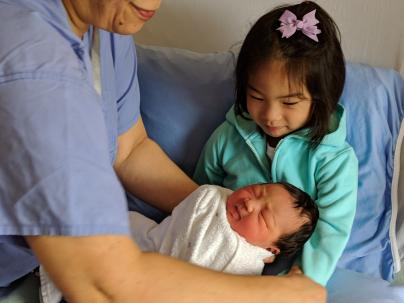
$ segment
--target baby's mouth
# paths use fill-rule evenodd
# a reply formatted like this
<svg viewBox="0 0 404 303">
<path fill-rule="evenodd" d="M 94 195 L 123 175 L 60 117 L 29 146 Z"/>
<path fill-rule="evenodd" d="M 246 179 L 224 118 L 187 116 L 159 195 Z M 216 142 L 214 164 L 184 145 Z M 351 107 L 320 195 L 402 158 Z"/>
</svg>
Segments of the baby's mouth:
<svg viewBox="0 0 404 303">
<path fill-rule="evenodd" d="M 228 216 L 233 220 L 237 221 L 240 220 L 241 217 L 238 211 L 237 207 L 231 207 L 233 208 L 229 208 L 227 211 Z"/>
<path fill-rule="evenodd" d="M 235 206 L 235 212 L 236 220 L 241 220 L 241 219 L 244 215 L 244 205 L 238 204 L 236 205 Z"/>
</svg>

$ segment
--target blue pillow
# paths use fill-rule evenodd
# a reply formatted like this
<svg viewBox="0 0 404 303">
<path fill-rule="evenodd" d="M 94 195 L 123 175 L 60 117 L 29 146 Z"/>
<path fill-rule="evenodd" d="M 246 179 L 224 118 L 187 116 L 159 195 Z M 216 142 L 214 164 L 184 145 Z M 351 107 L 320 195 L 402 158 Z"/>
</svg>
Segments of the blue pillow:
<svg viewBox="0 0 404 303">
<path fill-rule="evenodd" d="M 327 303 L 395 303 L 404 302 L 404 286 L 393 286 L 386 281 L 378 279 L 372 278 L 364 274 L 360 274 L 346 269 L 337 269 L 327 285 L 328 295 Z"/>
<path fill-rule="evenodd" d="M 359 161 L 359 180 L 357 212 L 351 237 L 338 266 L 366 273 L 371 276 L 391 280 L 393 276 L 393 259 L 389 234 L 391 214 L 391 184 L 393 172 L 393 158 L 395 145 L 404 109 L 404 86 L 402 78 L 394 71 L 357 64 L 348 63 L 346 83 L 341 101 L 345 106 L 347 114 L 348 141 L 356 151 Z M 225 114 L 234 101 L 234 88 L 233 77 L 235 56 L 230 52 L 204 54 L 178 49 L 159 47 L 138 46 L 140 91 L 141 95 L 141 109 L 146 128 L 149 134 L 186 173 L 191 176 L 202 148 L 211 133 L 224 119 Z"/>
<path fill-rule="evenodd" d="M 230 52 L 202 54 L 181 49 L 154 47 L 149 47 L 137 45 L 139 80 L 141 99 L 141 112 L 144 123 L 150 137 L 155 140 L 170 157 L 190 176 L 192 175 L 201 151 L 205 143 L 213 131 L 224 119 L 224 115 L 234 102 L 233 76 L 235 61 L 235 55 Z"/>
<path fill-rule="evenodd" d="M 395 71 L 358 64 L 347 64 L 347 77 L 341 101 L 344 105 L 347 113 L 347 140 L 354 148 L 359 161 L 359 177 L 358 202 L 354 225 L 349 242 L 340 261 L 339 266 L 366 273 L 374 277 L 381 277 L 387 280 L 392 280 L 394 271 L 391 241 L 389 234 L 392 206 L 391 193 L 394 159 L 394 151 L 404 111 L 404 82 L 400 75 Z"/>
</svg>

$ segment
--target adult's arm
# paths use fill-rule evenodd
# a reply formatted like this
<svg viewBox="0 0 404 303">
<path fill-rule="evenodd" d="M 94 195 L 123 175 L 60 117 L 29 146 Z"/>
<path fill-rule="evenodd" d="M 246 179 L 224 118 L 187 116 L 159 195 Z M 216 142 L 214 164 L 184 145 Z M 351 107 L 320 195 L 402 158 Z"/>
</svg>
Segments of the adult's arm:
<svg viewBox="0 0 404 303">
<path fill-rule="evenodd" d="M 295 302 L 308 303 L 318 303 L 325 302 L 326 294 L 325 289 L 298 273 L 292 273 L 283 277 L 255 276 L 235 276 L 211 271 L 167 257 L 151 253 L 142 253 L 130 238 L 125 236 L 101 236 L 79 237 L 49 236 L 30 236 L 25 238 L 52 279 L 70 303 L 90 302 L 105 303 L 121 303 L 137 301 L 142 302 L 157 303 L 184 302 L 204 303 L 215 302 L 262 302 L 291 303 Z"/>
<path fill-rule="evenodd" d="M 162 210 L 169 212 L 182 200 L 193 191 L 197 188 L 197 184 L 192 181 L 177 165 L 173 163 L 159 146 L 147 136 L 141 117 L 136 124 L 118 138 L 118 147 L 117 156 L 114 165 L 117 174 L 123 184 L 125 189 L 142 199 Z"/>
</svg>

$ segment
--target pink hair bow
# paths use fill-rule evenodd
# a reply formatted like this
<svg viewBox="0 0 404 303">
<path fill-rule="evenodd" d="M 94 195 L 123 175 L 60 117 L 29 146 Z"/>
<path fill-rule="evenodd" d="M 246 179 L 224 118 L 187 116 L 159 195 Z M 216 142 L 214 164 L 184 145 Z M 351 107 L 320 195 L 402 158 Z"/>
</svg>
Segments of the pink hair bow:
<svg viewBox="0 0 404 303">
<path fill-rule="evenodd" d="M 317 34 L 321 33 L 321 30 L 318 29 L 316 25 L 320 22 L 315 17 L 316 10 L 315 9 L 308 13 L 303 16 L 302 20 L 298 20 L 295 14 L 288 10 L 285 10 L 279 20 L 281 22 L 281 26 L 277 30 L 282 31 L 282 38 L 288 38 L 294 34 L 298 30 L 303 31 L 301 32 L 314 41 L 318 42 Z"/>
</svg>

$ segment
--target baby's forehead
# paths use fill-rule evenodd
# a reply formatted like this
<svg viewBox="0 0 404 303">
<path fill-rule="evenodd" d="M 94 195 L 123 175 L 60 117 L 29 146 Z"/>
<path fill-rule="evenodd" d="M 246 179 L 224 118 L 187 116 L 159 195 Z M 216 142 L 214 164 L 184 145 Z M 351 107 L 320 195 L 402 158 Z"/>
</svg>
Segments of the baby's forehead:
<svg viewBox="0 0 404 303">
<path fill-rule="evenodd" d="M 264 192 L 264 194 L 269 195 L 275 193 L 280 193 L 284 194 L 288 196 L 292 196 L 292 194 L 288 188 L 284 184 L 280 183 L 263 183 L 258 185 L 257 185 L 260 190 Z"/>
<path fill-rule="evenodd" d="M 293 203 L 297 200 L 295 196 L 292 194 L 291 190 L 287 188 L 288 187 L 281 183 L 269 183 L 265 184 L 261 184 L 255 187 L 254 188 L 254 195 L 266 198 L 265 197 L 269 199 L 270 200 L 278 200 L 281 202 L 288 202 Z"/>
</svg>

